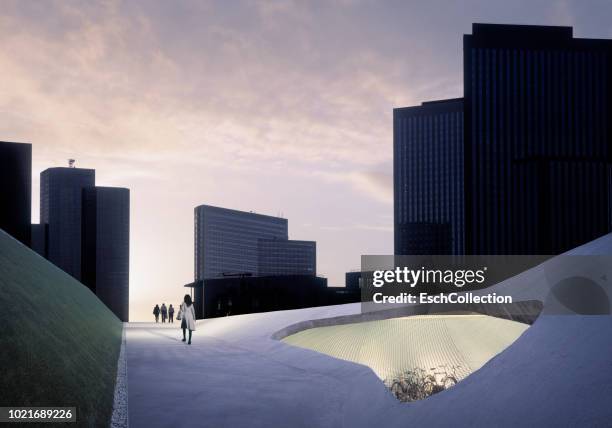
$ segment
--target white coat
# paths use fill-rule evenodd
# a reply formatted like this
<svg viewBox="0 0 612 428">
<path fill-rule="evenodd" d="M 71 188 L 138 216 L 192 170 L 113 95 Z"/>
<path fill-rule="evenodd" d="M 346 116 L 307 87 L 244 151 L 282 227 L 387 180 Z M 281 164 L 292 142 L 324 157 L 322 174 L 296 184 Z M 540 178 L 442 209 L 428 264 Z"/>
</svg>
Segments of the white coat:
<svg viewBox="0 0 612 428">
<path fill-rule="evenodd" d="M 196 318 L 193 304 L 189 306 L 186 305 L 186 303 L 181 303 L 181 317 L 185 320 L 188 331 L 189 330 L 195 331 L 196 330 L 195 326 L 195 322 Z"/>
</svg>

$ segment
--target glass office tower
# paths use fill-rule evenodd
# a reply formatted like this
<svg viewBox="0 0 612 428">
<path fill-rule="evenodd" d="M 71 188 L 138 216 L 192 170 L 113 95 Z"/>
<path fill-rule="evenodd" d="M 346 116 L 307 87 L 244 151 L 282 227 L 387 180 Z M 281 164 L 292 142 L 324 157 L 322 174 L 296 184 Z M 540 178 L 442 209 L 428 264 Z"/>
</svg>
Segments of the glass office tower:
<svg viewBox="0 0 612 428">
<path fill-rule="evenodd" d="M 130 190 L 125 188 L 103 187 L 90 187 L 83 190 L 82 241 L 82 280 L 119 319 L 125 322 L 129 321 L 129 242 L 130 220 Z"/>
<path fill-rule="evenodd" d="M 47 169 L 40 174 L 40 224 L 44 225 L 46 233 L 46 258 L 79 281 L 81 278 L 81 241 L 82 193 L 84 188 L 95 186 L 95 170 L 89 169 L 56 167 Z"/>
<path fill-rule="evenodd" d="M 419 106 L 393 109 L 394 133 L 394 234 L 396 254 L 462 254 L 464 250 L 464 235 L 463 144 L 463 99 L 451 99 L 432 102 L 426 102 Z"/>
<path fill-rule="evenodd" d="M 32 149 L 31 144 L 4 142 L 0 142 L 0 228 L 25 245 L 30 246 L 31 232 L 31 177 Z"/>
<path fill-rule="evenodd" d="M 466 252 L 476 254 L 557 254 L 601 236 L 611 230 L 608 215 L 609 182 L 612 136 L 612 40 L 573 39 L 571 27 L 554 27 L 474 24 L 472 34 L 464 36 L 465 152 L 466 204 Z"/>
<path fill-rule="evenodd" d="M 45 225 L 37 224 L 31 224 L 31 249 L 36 252 L 41 256 L 46 258 L 46 230 Z"/>
<path fill-rule="evenodd" d="M 259 214 L 205 205 L 195 207 L 195 261 L 195 280 L 214 278 L 230 273 L 246 273 L 256 276 L 258 272 L 258 240 L 263 239 L 271 239 L 288 240 L 288 224 L 287 219 Z"/>
</svg>

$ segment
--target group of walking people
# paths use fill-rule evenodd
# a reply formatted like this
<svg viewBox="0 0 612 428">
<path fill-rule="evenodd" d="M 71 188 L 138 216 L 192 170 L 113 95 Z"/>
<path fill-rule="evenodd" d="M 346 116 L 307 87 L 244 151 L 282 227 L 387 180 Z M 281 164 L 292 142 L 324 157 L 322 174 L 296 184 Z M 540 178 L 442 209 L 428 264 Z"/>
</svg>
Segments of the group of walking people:
<svg viewBox="0 0 612 428">
<path fill-rule="evenodd" d="M 156 323 L 159 322 L 159 316 L 161 316 L 162 323 L 166 323 L 167 318 L 169 323 L 173 323 L 174 316 L 174 312 L 175 312 L 174 308 L 171 303 L 168 308 L 167 308 L 163 302 L 161 308 L 156 304 L 153 310 L 153 315 L 154 313 Z"/>
<path fill-rule="evenodd" d="M 184 300 L 179 309 L 176 319 L 181 321 L 181 328 L 183 332 L 183 342 L 187 342 L 188 345 L 191 345 L 192 333 L 195 329 L 195 323 L 196 317 L 191 296 L 187 294 L 184 296 Z M 162 323 L 165 323 L 167 318 L 169 323 L 173 323 L 175 310 L 171 303 L 167 308 L 163 302 L 161 308 L 157 303 L 153 310 L 153 314 L 155 317 L 155 322 L 158 323 L 160 314 L 162 319 Z M 187 330 L 189 331 L 188 340 L 186 334 Z"/>
</svg>

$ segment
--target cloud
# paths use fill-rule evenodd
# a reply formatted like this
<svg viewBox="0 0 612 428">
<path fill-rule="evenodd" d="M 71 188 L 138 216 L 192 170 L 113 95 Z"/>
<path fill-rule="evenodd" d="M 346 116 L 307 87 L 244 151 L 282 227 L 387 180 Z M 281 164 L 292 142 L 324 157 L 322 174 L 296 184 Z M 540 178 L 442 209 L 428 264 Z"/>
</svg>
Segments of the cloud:
<svg viewBox="0 0 612 428">
<path fill-rule="evenodd" d="M 372 224 L 354 223 L 346 225 L 327 225 L 319 227 L 323 230 L 336 231 L 372 231 L 388 233 L 393 233 L 393 225 L 378 225 Z"/>
<path fill-rule="evenodd" d="M 122 9 L 121 3 L 110 1 L 83 8 L 62 2 L 24 12 L 16 3 L 2 19 L 0 66 L 14 78 L 0 82 L 0 108 L 11 120 L 0 131 L 14 134 L 16 138 L 65 150 L 79 151 L 94 156 L 111 154 L 128 158 L 146 153 L 189 153 L 192 162 L 240 167 L 242 158 L 250 164 L 275 161 L 296 162 L 305 169 L 328 170 L 340 165 L 370 166 L 389 159 L 390 154 L 378 147 L 391 138 L 389 123 L 392 106 L 398 101 L 397 87 L 401 84 L 403 60 L 382 57 L 369 46 L 352 46 L 337 56 L 338 47 L 326 51 L 318 34 L 312 32 L 317 23 L 303 5 L 288 7 L 289 3 L 256 3 L 261 20 L 242 26 L 240 21 L 228 25 L 217 17 L 204 14 L 205 10 L 195 10 L 201 25 L 178 30 L 184 15 L 177 15 L 177 23 L 159 15 L 162 5 L 152 2 L 149 9 Z M 289 21 L 279 28 L 277 22 L 270 28 L 271 15 L 289 16 Z M 279 33 L 285 34 L 287 40 L 270 40 Z"/>
<path fill-rule="evenodd" d="M 374 199 L 385 204 L 393 204 L 393 179 L 392 172 L 387 170 L 367 170 L 363 171 L 329 172 L 315 174 L 324 179 L 336 182 L 344 182 L 350 185 L 356 194 L 361 194 L 365 197 Z"/>
</svg>

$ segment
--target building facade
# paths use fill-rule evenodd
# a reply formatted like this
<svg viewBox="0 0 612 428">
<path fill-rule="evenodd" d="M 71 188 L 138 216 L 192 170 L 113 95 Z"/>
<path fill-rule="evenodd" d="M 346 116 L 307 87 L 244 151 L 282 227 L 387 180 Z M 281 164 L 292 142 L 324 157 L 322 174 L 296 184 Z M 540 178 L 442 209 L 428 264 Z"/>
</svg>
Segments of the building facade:
<svg viewBox="0 0 612 428">
<path fill-rule="evenodd" d="M 348 303 L 353 296 L 335 296 L 327 286 L 327 279 L 310 275 L 277 275 L 273 276 L 249 276 L 208 279 L 185 285 L 192 289 L 197 318 L 207 318 L 252 313 L 294 309 L 326 305 L 335 297 L 334 302 Z"/>
<path fill-rule="evenodd" d="M 309 275 L 316 276 L 316 242 L 311 241 L 270 239 L 258 239 L 258 264 L 257 275 L 262 276 L 285 275 Z"/>
<path fill-rule="evenodd" d="M 433 102 L 427 102 L 419 106 L 393 109 L 394 133 L 394 237 L 396 254 L 462 254 L 464 250 L 464 213 L 463 164 L 464 160 L 463 145 L 463 99 L 451 99 Z"/>
<path fill-rule="evenodd" d="M 464 36 L 464 99 L 431 103 L 394 110 L 395 254 L 559 254 L 610 232 L 612 223 L 612 40 L 574 39 L 571 27 L 474 24 L 472 34 Z M 451 126 L 460 133 L 456 137 L 447 130 L 445 115 L 451 114 L 454 108 L 455 116 Z M 449 233 L 451 237 L 450 252 L 443 252 Z"/>
<path fill-rule="evenodd" d="M 31 177 L 32 149 L 31 144 L 6 142 L 0 142 L 0 208 L 0 228 L 25 245 L 30 246 L 31 234 Z"/>
<path fill-rule="evenodd" d="M 348 289 L 360 290 L 362 286 L 362 275 L 361 271 L 352 271 L 350 272 L 346 272 L 345 275 L 345 288 Z"/>
<path fill-rule="evenodd" d="M 58 167 L 47 169 L 40 174 L 40 222 L 46 229 L 46 241 L 47 259 L 78 280 L 81 280 L 81 255 L 82 203 L 83 189 L 95 186 L 95 173 L 94 169 L 69 168 Z"/>
<path fill-rule="evenodd" d="M 47 258 L 46 257 L 47 252 L 46 247 L 46 228 L 44 224 L 31 224 L 31 249 L 36 252 L 43 257 Z"/>
<path fill-rule="evenodd" d="M 129 321 L 129 243 L 130 221 L 130 189 L 106 187 L 88 187 L 83 190 L 82 227 L 82 266 L 81 279 L 119 319 L 125 322 Z"/>
<path fill-rule="evenodd" d="M 202 205 L 195 208 L 194 265 L 195 269 L 194 276 L 196 280 L 216 278 L 228 273 L 248 273 L 252 275 L 258 275 L 259 252 L 259 239 L 269 239 L 288 240 L 288 224 L 287 219 L 211 206 L 207 205 Z"/>
<path fill-rule="evenodd" d="M 474 24 L 472 34 L 464 36 L 465 149 L 466 251 L 472 254 L 557 254 L 601 236 L 609 231 L 609 182 L 612 136 L 612 40 L 573 39 L 572 27 L 552 27 Z"/>
</svg>

